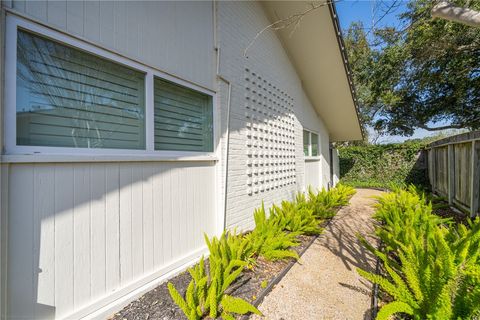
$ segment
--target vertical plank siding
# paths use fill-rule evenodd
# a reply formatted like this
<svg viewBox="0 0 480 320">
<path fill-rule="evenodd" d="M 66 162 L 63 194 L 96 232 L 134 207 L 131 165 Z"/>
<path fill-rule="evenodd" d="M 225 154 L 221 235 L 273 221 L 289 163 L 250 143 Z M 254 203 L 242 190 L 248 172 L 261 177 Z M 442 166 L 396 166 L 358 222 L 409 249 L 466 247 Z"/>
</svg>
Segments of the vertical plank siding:
<svg viewBox="0 0 480 320">
<path fill-rule="evenodd" d="M 214 184 L 215 171 L 213 163 L 175 163 L 147 162 L 143 163 L 27 164 L 18 164 L 10 166 L 9 215 L 9 250 L 8 265 L 9 275 L 8 298 L 9 316 L 13 318 L 63 318 L 116 291 L 160 269 L 167 264 L 203 247 L 202 232 L 211 234 L 215 231 Z"/>
<path fill-rule="evenodd" d="M 449 203 L 457 205 L 462 209 L 470 211 L 471 216 L 478 215 L 480 204 L 480 166 L 479 168 L 480 131 L 475 131 L 450 137 L 431 143 L 428 147 L 428 169 L 430 182 L 433 190 L 439 194 L 444 196 L 448 196 Z"/>
<path fill-rule="evenodd" d="M 319 189 L 321 189 L 324 185 L 320 182 L 321 172 L 320 173 L 321 168 L 319 164 L 319 160 L 307 160 L 309 161 L 305 161 L 305 186 L 307 189 L 310 185 L 314 190 Z"/>
</svg>

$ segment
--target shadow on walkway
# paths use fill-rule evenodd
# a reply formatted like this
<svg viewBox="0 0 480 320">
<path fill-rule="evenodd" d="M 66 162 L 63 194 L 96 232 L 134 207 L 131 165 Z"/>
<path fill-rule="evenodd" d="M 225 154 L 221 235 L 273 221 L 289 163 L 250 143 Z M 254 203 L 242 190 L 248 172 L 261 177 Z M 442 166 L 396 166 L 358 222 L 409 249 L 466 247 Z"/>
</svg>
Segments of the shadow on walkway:
<svg viewBox="0 0 480 320">
<path fill-rule="evenodd" d="M 260 310 L 265 314 L 265 319 L 303 319 L 370 319 L 371 311 L 371 284 L 357 274 L 356 269 L 360 268 L 370 271 L 374 271 L 375 257 L 369 251 L 364 248 L 358 239 L 358 235 L 362 235 L 373 244 L 377 243 L 370 235 L 374 229 L 375 222 L 371 217 L 374 211 L 373 205 L 375 201 L 374 196 L 380 195 L 381 191 L 360 188 L 351 200 L 350 205 L 341 209 L 323 233 L 305 253 L 300 260 L 280 282 L 266 298 L 260 306 Z M 256 316 L 252 319 L 261 319 Z"/>
</svg>

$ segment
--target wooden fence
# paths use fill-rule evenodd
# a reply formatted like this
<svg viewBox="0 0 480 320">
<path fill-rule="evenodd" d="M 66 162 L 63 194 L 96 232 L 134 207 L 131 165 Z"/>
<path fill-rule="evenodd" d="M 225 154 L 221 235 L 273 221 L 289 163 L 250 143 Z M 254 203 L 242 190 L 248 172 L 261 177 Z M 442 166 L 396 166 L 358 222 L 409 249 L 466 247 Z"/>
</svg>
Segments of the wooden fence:
<svg viewBox="0 0 480 320">
<path fill-rule="evenodd" d="M 430 183 L 434 192 L 440 195 L 448 198 L 449 203 L 469 212 L 472 217 L 479 214 L 480 200 L 480 138 L 480 131 L 476 131 L 450 137 L 436 141 L 428 145 L 427 151 L 428 174 Z"/>
</svg>

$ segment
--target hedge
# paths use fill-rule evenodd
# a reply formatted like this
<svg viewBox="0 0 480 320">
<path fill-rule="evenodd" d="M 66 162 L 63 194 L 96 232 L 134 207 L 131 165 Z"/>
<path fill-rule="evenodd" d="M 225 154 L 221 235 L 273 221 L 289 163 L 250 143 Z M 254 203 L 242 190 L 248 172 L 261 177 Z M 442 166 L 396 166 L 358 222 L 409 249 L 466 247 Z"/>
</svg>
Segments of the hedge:
<svg viewBox="0 0 480 320">
<path fill-rule="evenodd" d="M 337 147 L 339 151 L 340 171 L 340 181 L 344 184 L 356 187 L 367 187 L 388 188 L 393 185 L 412 184 L 425 188 L 429 188 L 424 158 L 421 151 L 427 143 L 424 142 L 410 141 L 410 142 L 380 145 L 344 146 Z"/>
</svg>

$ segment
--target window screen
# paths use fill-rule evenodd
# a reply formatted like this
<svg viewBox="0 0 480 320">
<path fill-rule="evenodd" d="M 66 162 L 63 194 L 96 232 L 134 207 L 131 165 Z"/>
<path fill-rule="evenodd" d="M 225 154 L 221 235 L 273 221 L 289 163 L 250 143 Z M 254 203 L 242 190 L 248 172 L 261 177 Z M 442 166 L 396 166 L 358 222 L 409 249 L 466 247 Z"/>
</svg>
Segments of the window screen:
<svg viewBox="0 0 480 320">
<path fill-rule="evenodd" d="M 156 78 L 154 82 L 154 110 L 155 150 L 201 151 L 209 152 L 213 150 L 213 136 L 212 105 L 211 97 L 205 94 Z"/>
<path fill-rule="evenodd" d="M 17 41 L 17 98 L 16 113 L 18 145 L 92 148 L 145 149 L 145 105 L 144 74 L 110 61 L 32 34 L 19 30 Z"/>
</svg>

